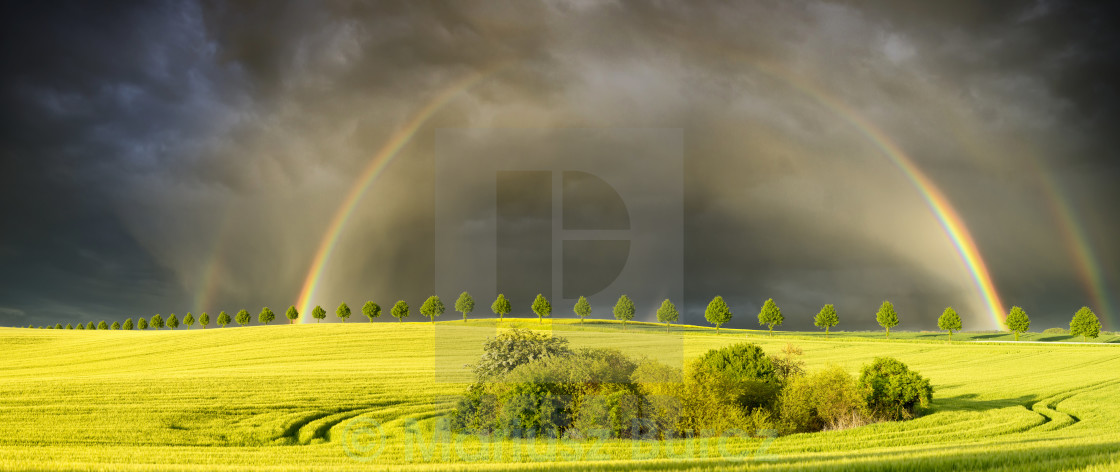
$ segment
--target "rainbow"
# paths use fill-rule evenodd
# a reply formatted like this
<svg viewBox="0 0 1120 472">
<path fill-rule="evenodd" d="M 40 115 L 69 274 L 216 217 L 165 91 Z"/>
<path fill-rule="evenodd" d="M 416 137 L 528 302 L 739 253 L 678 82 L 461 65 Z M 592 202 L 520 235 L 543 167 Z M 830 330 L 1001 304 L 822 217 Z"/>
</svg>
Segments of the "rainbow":
<svg viewBox="0 0 1120 472">
<path fill-rule="evenodd" d="M 204 263 L 197 286 L 194 299 L 194 308 L 199 313 L 210 310 L 217 287 L 222 264 L 221 257 L 224 251 L 224 236 L 230 219 L 228 206 L 223 206 L 222 217 L 211 246 L 210 256 Z"/>
<path fill-rule="evenodd" d="M 977 291 L 987 307 L 988 314 L 996 327 L 1003 328 L 1003 319 L 1006 312 L 983 259 L 963 220 L 943 193 L 909 156 L 882 131 L 838 99 L 834 99 L 817 87 L 777 68 L 757 61 L 749 61 L 754 68 L 773 77 L 781 79 L 845 120 L 877 147 L 905 176 L 914 185 L 944 231 L 968 272 Z M 428 118 L 455 95 L 473 85 L 490 74 L 475 73 L 447 87 L 428 103 L 407 123 L 396 131 L 390 139 L 374 156 L 336 212 L 319 246 L 300 293 L 299 304 L 302 321 L 306 321 L 325 265 L 329 260 L 339 237 L 358 202 L 378 175 Z"/>
<path fill-rule="evenodd" d="M 1113 308 L 1106 289 L 1100 266 L 1092 253 L 1092 249 L 1087 236 L 1078 222 L 1074 207 L 1063 195 L 1058 189 L 1058 184 L 1046 173 L 1039 170 L 1044 191 L 1050 195 L 1051 209 L 1061 222 L 1062 233 L 1068 247 L 1073 254 L 1079 270 L 1079 274 L 1089 293 L 1100 311 L 1100 316 L 1106 323 L 1105 328 L 1114 329 L 1117 324 L 1114 320 L 1116 313 Z M 1039 163 L 1035 162 L 1036 168 Z"/>
<path fill-rule="evenodd" d="M 500 69 L 505 63 L 500 63 L 468 75 L 454 82 L 439 92 L 405 124 L 396 130 L 387 142 L 374 155 L 367 166 L 358 177 L 340 206 L 336 211 L 320 243 L 302 287 L 297 304 L 299 308 L 301 323 L 309 322 L 313 299 L 317 291 L 323 270 L 332 255 L 338 240 L 353 212 L 372 183 L 431 115 L 437 111 L 459 93 L 471 87 Z"/>
<path fill-rule="evenodd" d="M 750 61 L 755 69 L 782 80 L 808 96 L 843 119 L 857 130 L 880 150 L 905 176 L 915 187 L 948 237 L 970 276 L 974 286 L 987 307 L 988 315 L 996 328 L 1004 329 L 1005 310 L 986 265 L 965 223 L 946 196 L 909 156 L 880 129 L 841 101 L 830 96 L 815 85 L 783 71 L 779 68 L 756 61 Z"/>
</svg>

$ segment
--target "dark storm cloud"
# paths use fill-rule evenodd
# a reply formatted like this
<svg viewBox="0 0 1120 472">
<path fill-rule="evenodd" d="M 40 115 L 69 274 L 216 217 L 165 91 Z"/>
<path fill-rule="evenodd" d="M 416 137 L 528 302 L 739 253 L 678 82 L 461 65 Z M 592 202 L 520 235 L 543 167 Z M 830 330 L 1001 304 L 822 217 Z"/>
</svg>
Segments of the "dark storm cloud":
<svg viewBox="0 0 1120 472">
<path fill-rule="evenodd" d="M 1056 326 L 1079 305 L 1091 302 L 1038 169 L 1052 177 L 1076 211 L 1116 294 L 1120 255 L 1110 237 L 1120 226 L 1108 202 L 1120 201 L 1115 141 L 1118 44 L 1113 9 L 1053 2 L 742 2 L 227 2 L 183 2 L 99 5 L 83 2 L 4 7 L 0 206 L 1 324 L 39 323 L 160 312 L 286 306 L 295 300 L 329 219 L 373 154 L 422 107 L 450 85 L 473 72 L 492 74 L 442 107 L 400 151 L 352 216 L 323 275 L 317 302 L 406 299 L 417 303 L 433 289 L 433 130 L 439 127 L 679 127 L 685 129 L 685 313 L 695 323 L 711 294 L 727 296 L 744 328 L 765 298 L 774 297 L 789 312 L 787 326 L 803 329 L 821 304 L 835 302 L 851 327 L 872 327 L 871 314 L 884 297 L 898 302 L 905 328 L 929 328 L 944 305 L 954 304 L 974 326 L 985 323 L 984 307 L 950 244 L 915 189 L 845 117 L 813 94 L 844 104 L 888 135 L 940 185 L 968 223 L 1007 303 L 1021 304 Z"/>
</svg>

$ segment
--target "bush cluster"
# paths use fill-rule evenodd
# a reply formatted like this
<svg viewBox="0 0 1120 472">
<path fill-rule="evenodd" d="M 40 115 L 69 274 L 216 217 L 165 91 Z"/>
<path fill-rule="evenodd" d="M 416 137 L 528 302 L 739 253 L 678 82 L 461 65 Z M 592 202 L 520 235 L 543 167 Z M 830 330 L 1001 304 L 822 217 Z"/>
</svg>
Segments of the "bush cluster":
<svg viewBox="0 0 1120 472">
<path fill-rule="evenodd" d="M 638 439 L 716 436 L 735 430 L 751 433 L 766 429 L 790 433 L 850 428 L 874 421 L 909 419 L 929 406 L 932 392 L 929 382 L 895 359 L 881 358 L 865 367 L 859 380 L 837 367 L 807 375 L 798 357 L 802 352 L 790 345 L 778 356 L 767 355 L 760 347 L 746 342 L 712 350 L 680 369 L 645 359 L 634 360 L 613 349 L 570 349 L 565 339 L 523 330 L 512 330 L 487 341 L 481 361 L 472 366 L 477 378 L 453 411 L 451 424 L 454 431 L 519 437 L 612 438 Z"/>
</svg>

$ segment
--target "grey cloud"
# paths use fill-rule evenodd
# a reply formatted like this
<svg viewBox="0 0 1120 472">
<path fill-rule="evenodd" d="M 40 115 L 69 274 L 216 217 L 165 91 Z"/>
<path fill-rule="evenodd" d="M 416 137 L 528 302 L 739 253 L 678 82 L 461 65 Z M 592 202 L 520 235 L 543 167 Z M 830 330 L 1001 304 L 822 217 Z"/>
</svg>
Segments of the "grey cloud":
<svg viewBox="0 0 1120 472">
<path fill-rule="evenodd" d="M 5 8 L 0 165 L 2 235 L 0 260 L 5 268 L 0 303 L 31 320 L 260 307 L 293 304 L 330 219 L 369 160 L 424 105 L 460 78 L 501 66 L 477 85 L 456 95 L 421 126 L 362 199 L 336 246 L 318 294 L 324 302 L 404 299 L 417 303 L 433 289 L 433 131 L 440 127 L 565 127 L 664 126 L 685 128 L 685 310 L 694 321 L 715 292 L 728 298 L 737 314 L 734 326 L 750 327 L 760 302 L 772 296 L 789 312 L 787 327 L 804 328 L 821 304 L 834 301 L 855 327 L 874 327 L 869 315 L 885 297 L 897 301 L 906 327 L 926 329 L 945 305 L 954 304 L 973 324 L 987 323 L 982 302 L 921 196 L 860 129 L 817 96 L 842 104 L 882 130 L 940 186 L 968 224 L 1006 302 L 1020 304 L 1055 325 L 1089 299 L 1040 173 L 1051 176 L 1077 213 L 1107 278 L 1106 290 L 1117 293 L 1120 254 L 1109 239 L 1120 227 L 1108 202 L 1119 201 L 1115 150 L 1117 37 L 1108 20 L 1113 10 L 1070 3 L 944 2 L 901 5 L 897 2 L 616 2 L 586 5 L 575 2 L 361 2 L 182 2 Z"/>
</svg>

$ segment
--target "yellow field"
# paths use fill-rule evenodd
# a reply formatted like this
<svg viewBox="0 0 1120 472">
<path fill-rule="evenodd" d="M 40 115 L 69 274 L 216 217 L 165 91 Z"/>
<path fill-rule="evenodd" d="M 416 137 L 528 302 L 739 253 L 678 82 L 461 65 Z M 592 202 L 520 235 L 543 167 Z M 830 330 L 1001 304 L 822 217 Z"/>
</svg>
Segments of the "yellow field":
<svg viewBox="0 0 1120 472">
<path fill-rule="evenodd" d="M 885 469 L 1120 470 L 1120 345 L 943 343 L 905 339 L 886 341 L 859 336 L 775 336 L 726 330 L 718 336 L 707 328 L 677 328 L 665 335 L 662 327 L 632 323 L 625 331 L 615 323 L 598 322 L 581 325 L 563 319 L 539 324 L 534 320 L 363 324 L 359 323 L 156 331 L 81 331 L 0 328 L 0 470 L 260 470 L 595 469 Z M 809 371 L 834 363 L 853 373 L 877 356 L 894 356 L 933 381 L 935 412 L 909 422 L 876 424 L 849 430 L 766 438 L 654 441 L 484 441 L 471 437 L 441 437 L 430 432 L 471 378 L 464 365 L 479 355 L 482 340 L 495 333 L 496 325 L 551 329 L 577 346 L 610 346 L 677 365 L 712 348 L 748 339 L 775 353 L 789 341 L 802 348 Z"/>
</svg>

